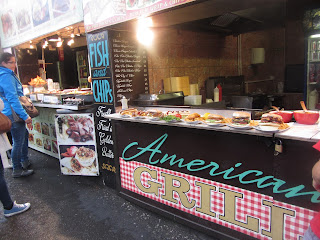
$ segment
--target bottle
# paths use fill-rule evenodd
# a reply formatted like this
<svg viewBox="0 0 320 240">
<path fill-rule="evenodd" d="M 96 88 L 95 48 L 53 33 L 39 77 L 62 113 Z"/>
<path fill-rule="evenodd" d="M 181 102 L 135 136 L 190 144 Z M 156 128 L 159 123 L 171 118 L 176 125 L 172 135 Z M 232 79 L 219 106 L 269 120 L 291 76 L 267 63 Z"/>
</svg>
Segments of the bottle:
<svg viewBox="0 0 320 240">
<path fill-rule="evenodd" d="M 49 78 L 47 80 L 47 86 L 49 91 L 54 89 L 53 84 L 53 80 Z"/>
<path fill-rule="evenodd" d="M 214 89 L 214 102 L 219 102 L 219 88 L 216 86 Z"/>
<path fill-rule="evenodd" d="M 127 109 L 128 109 L 128 98 L 127 100 L 125 96 L 123 96 L 121 100 L 122 108 L 122 110 Z"/>
<path fill-rule="evenodd" d="M 318 92 L 315 88 L 314 90 L 310 92 L 309 99 L 309 104 L 308 108 L 311 110 L 317 109 L 316 108 L 316 106 L 318 102 Z"/>
<path fill-rule="evenodd" d="M 217 86 L 219 90 L 219 101 L 222 101 L 222 88 L 220 84 L 217 85 Z"/>
</svg>

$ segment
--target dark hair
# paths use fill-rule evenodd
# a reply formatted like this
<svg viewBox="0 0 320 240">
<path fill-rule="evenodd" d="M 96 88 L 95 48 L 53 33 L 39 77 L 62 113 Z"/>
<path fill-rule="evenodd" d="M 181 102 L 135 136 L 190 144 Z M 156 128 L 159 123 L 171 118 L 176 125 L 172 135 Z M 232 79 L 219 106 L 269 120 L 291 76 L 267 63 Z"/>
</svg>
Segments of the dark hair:
<svg viewBox="0 0 320 240">
<path fill-rule="evenodd" d="M 5 52 L 1 54 L 0 57 L 0 66 L 2 62 L 8 63 L 12 57 L 16 57 L 14 55 L 10 53 Z"/>
</svg>

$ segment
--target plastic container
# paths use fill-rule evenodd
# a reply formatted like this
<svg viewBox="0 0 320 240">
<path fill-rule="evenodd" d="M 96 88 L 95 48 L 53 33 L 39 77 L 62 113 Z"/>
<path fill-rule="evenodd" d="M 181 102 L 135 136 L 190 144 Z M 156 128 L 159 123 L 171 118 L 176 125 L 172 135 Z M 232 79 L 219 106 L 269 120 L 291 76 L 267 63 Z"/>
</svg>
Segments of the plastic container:
<svg viewBox="0 0 320 240">
<path fill-rule="evenodd" d="M 184 97 L 184 105 L 201 105 L 202 99 L 202 95 L 192 95 Z"/>
<path fill-rule="evenodd" d="M 214 89 L 214 102 L 219 102 L 219 88 L 216 86 Z"/>
<path fill-rule="evenodd" d="M 127 109 L 128 109 L 128 99 L 124 98 L 126 97 L 124 95 L 121 100 L 122 108 L 122 110 Z"/>
</svg>

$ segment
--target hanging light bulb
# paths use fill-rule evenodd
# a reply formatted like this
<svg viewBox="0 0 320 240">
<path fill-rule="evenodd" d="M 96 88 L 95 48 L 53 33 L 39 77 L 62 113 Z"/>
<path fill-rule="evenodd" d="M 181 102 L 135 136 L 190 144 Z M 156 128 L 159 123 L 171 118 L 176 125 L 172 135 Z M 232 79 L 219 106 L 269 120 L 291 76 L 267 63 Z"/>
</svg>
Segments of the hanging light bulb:
<svg viewBox="0 0 320 240">
<path fill-rule="evenodd" d="M 150 46 L 152 43 L 154 36 L 154 35 L 153 31 L 149 28 L 153 26 L 153 23 L 152 18 L 142 18 L 138 20 L 137 32 L 136 34 L 138 41 L 142 44 L 146 46 Z"/>
<path fill-rule="evenodd" d="M 75 37 L 74 33 L 71 33 L 70 37 L 73 38 Z"/>
<path fill-rule="evenodd" d="M 58 44 L 55 46 L 60 47 L 62 46 L 62 42 L 60 38 L 60 41 L 56 43 Z"/>
<path fill-rule="evenodd" d="M 74 43 L 74 39 L 70 39 L 67 44 L 70 46 Z"/>
</svg>

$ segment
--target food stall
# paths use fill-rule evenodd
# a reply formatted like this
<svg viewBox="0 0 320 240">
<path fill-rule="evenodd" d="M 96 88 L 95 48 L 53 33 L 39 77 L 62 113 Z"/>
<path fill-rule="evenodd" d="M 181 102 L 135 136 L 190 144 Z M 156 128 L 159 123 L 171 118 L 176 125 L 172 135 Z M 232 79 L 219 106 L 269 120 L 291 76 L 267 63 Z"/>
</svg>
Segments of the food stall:
<svg viewBox="0 0 320 240">
<path fill-rule="evenodd" d="M 175 120 L 177 118 L 155 117 L 147 113 L 150 108 L 141 108 L 138 115 L 114 113 L 105 117 L 111 119 L 115 132 L 116 160 L 120 170 L 117 184 L 120 195 L 138 204 L 222 239 L 300 239 L 317 210 L 320 194 L 313 189 L 311 183 L 311 170 L 313 165 L 319 158 L 320 154 L 311 146 L 320 139 L 318 124 L 308 125 L 290 122 L 285 129 L 264 127 L 254 124 L 236 125 L 229 121 L 218 123 L 209 123 L 203 119 L 207 112 L 221 115 L 228 119 L 232 118 L 234 110 L 226 110 L 171 108 L 158 108 L 152 111 L 160 111 L 165 115 L 175 113 L 197 113 L 203 118 L 198 121 Z"/>
</svg>

